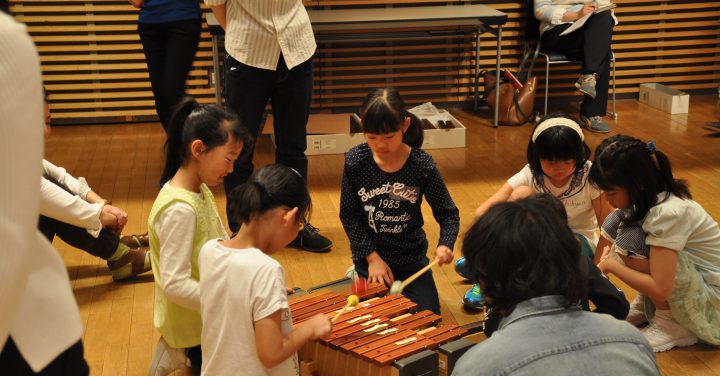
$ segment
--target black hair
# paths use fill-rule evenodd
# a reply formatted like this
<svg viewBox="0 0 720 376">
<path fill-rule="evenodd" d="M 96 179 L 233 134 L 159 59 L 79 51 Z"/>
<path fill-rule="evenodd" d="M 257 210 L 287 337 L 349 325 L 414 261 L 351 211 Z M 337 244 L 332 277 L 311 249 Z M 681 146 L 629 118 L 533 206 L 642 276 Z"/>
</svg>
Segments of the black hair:
<svg viewBox="0 0 720 376">
<path fill-rule="evenodd" d="M 575 175 L 581 174 L 585 163 L 591 155 L 591 150 L 574 129 L 566 126 L 553 126 L 541 132 L 533 142 L 532 136 L 527 147 L 527 160 L 533 176 L 534 181 L 537 185 L 542 186 L 544 173 L 543 173 L 540 160 L 558 161 L 575 160 Z M 554 118 L 565 118 L 577 123 L 577 121 L 562 113 L 554 113 L 543 117 L 538 123 L 533 132 L 545 121 Z"/>
<path fill-rule="evenodd" d="M 568 219 L 567 212 L 565 207 L 561 201 L 555 196 L 549 193 L 543 192 L 531 195 L 525 199 L 528 200 L 546 205 L 548 209 L 559 215 L 563 221 L 567 223 Z"/>
<path fill-rule="evenodd" d="M 166 160 L 160 180 L 160 186 L 170 180 L 190 156 L 190 144 L 195 140 L 202 141 L 207 151 L 224 144 L 230 139 L 245 143 L 246 148 L 249 141 L 248 132 L 240 123 L 239 119 L 234 115 L 215 105 L 201 105 L 193 97 L 185 97 L 180 102 L 173 113 L 168 131 L 168 137 L 164 147 Z"/>
<path fill-rule="evenodd" d="M 560 295 L 566 297 L 566 307 L 577 305 L 586 295 L 586 275 L 578 266 L 581 258 L 580 244 L 567 224 L 555 210 L 548 210 L 548 203 L 543 199 L 524 199 L 514 202 L 501 202 L 490 207 L 471 227 L 465 235 L 462 248 L 471 272 L 472 279 L 480 285 L 488 299 L 488 308 L 496 310 L 503 316 L 508 316 L 519 303 L 532 298 L 551 295 Z"/>
<path fill-rule="evenodd" d="M 1 11 L 7 14 L 10 14 L 9 6 L 9 2 L 6 0 L 0 0 L 0 11 Z"/>
<path fill-rule="evenodd" d="M 255 215 L 260 215 L 279 206 L 298 207 L 298 220 L 302 223 L 307 223 L 311 208 L 311 199 L 304 179 L 295 169 L 279 164 L 271 164 L 262 167 L 253 174 L 248 181 L 231 191 L 229 199 L 231 215 L 241 224 L 249 223 Z"/>
<path fill-rule="evenodd" d="M 405 119 L 409 117 L 411 120 L 410 125 L 403 135 L 403 142 L 408 145 L 414 147 L 421 147 L 423 143 L 423 130 L 420 119 L 406 110 L 405 105 L 397 89 L 390 87 L 377 89 L 368 94 L 363 104 L 360 112 L 360 116 L 362 120 L 362 132 L 366 133 L 381 134 L 385 134 L 400 131 L 405 122 Z"/>
<path fill-rule="evenodd" d="M 595 155 L 589 177 L 590 183 L 603 190 L 610 190 L 618 187 L 627 190 L 630 206 L 621 217 L 623 221 L 629 223 L 644 219 L 649 209 L 658 204 L 658 194 L 665 192 L 670 193 L 682 199 L 692 199 L 687 182 L 674 178 L 669 160 L 665 154 L 655 148 L 654 143 L 650 145 L 636 138 L 624 135 L 615 135 L 602 141 L 595 151 Z"/>
</svg>

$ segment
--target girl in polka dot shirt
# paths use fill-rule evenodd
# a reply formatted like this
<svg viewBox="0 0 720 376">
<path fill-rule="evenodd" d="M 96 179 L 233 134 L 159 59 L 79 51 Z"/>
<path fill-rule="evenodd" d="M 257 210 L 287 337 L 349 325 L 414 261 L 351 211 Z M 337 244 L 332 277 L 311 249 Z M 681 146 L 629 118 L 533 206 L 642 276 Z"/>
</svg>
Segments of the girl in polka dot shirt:
<svg viewBox="0 0 720 376">
<path fill-rule="evenodd" d="M 420 149 L 423 141 L 423 132 L 418 119 L 407 111 L 397 90 L 392 88 L 374 90 L 366 99 L 361 112 L 363 131 L 367 142 L 353 148 L 346 153 L 342 182 L 340 217 L 349 239 L 356 272 L 371 282 L 383 282 L 389 286 L 396 280 L 404 280 L 428 264 L 429 260 L 427 256 L 428 241 L 422 227 L 424 223 L 421 211 L 422 197 L 426 198 L 436 220 L 440 225 L 440 235 L 434 254 L 440 265 L 450 263 L 453 258 L 453 249 L 459 230 L 459 213 L 431 156 Z M 430 270 L 404 289 L 403 294 L 418 304 L 420 310 L 427 309 L 439 314 L 439 296 Z"/>
</svg>

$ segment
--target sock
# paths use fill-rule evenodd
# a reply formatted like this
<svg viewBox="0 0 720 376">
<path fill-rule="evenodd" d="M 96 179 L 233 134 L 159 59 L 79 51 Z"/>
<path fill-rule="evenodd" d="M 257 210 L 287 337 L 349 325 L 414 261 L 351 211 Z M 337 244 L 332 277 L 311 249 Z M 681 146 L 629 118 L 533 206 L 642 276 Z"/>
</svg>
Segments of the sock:
<svg viewBox="0 0 720 376">
<path fill-rule="evenodd" d="M 118 246 L 115 252 L 107 261 L 114 261 L 118 260 L 124 256 L 129 252 L 130 248 L 122 243 L 118 243 Z"/>
</svg>

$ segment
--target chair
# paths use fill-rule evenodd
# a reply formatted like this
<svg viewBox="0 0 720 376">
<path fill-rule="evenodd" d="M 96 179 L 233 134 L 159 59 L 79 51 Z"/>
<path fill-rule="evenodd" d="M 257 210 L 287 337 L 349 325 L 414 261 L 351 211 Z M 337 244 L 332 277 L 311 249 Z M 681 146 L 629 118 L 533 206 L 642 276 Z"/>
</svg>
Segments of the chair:
<svg viewBox="0 0 720 376">
<path fill-rule="evenodd" d="M 526 24 L 524 50 L 523 58 L 521 66 L 524 66 L 525 61 L 531 57 L 531 53 L 533 59 L 541 58 L 545 60 L 545 80 L 544 109 L 543 114 L 547 115 L 549 84 L 550 66 L 562 64 L 582 64 L 581 60 L 572 60 L 562 53 L 548 50 L 542 48 L 541 43 L 539 29 L 540 23 L 534 15 L 534 0 L 526 0 Z M 612 112 L 608 113 L 612 119 L 617 119 L 616 102 L 616 64 L 614 52 L 611 51 L 611 62 L 612 72 L 611 76 L 612 84 Z"/>
</svg>

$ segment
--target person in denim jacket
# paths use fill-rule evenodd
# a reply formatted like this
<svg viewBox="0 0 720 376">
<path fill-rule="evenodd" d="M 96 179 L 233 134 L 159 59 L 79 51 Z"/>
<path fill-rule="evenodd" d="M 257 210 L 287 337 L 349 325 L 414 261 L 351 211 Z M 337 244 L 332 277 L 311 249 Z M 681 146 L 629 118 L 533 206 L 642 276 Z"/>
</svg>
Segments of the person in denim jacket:
<svg viewBox="0 0 720 376">
<path fill-rule="evenodd" d="M 537 200 L 525 200 L 499 203 L 491 207 L 467 232 L 462 247 L 474 281 L 478 282 L 486 295 L 488 308 L 495 310 L 502 316 L 498 330 L 488 339 L 471 348 L 459 361 L 452 375 L 560 374 L 625 375 L 660 375 L 652 349 L 639 331 L 630 324 L 608 315 L 581 311 L 580 302 L 586 294 L 585 273 L 577 267 L 581 257 L 580 246 L 573 233 L 559 215 Z"/>
</svg>

